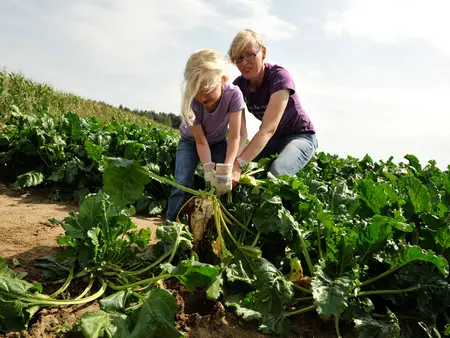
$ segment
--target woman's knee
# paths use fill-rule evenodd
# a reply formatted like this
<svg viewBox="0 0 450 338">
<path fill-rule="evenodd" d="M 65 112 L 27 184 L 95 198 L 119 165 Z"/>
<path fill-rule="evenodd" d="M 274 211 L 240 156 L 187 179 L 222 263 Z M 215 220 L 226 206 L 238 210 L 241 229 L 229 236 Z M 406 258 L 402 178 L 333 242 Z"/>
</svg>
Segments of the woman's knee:
<svg viewBox="0 0 450 338">
<path fill-rule="evenodd" d="M 299 171 L 305 167 L 314 155 L 316 147 L 316 142 L 315 138 L 302 138 L 293 140 L 287 144 L 275 161 L 271 164 L 270 172 L 276 177 L 281 174 L 282 175 L 288 175 L 292 176 L 296 175 Z"/>
<path fill-rule="evenodd" d="M 291 163 L 286 161 L 284 161 L 279 157 L 273 161 L 271 165 L 269 170 L 271 174 L 277 177 L 280 175 L 288 175 L 292 176 L 296 174 L 296 172 L 293 172 L 292 167 L 293 167 Z"/>
</svg>

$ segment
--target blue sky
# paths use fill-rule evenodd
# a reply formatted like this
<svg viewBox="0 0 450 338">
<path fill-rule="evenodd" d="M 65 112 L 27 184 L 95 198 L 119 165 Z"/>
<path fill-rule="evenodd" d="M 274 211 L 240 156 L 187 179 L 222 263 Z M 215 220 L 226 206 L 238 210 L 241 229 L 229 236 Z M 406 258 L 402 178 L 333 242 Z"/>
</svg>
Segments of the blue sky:
<svg viewBox="0 0 450 338">
<path fill-rule="evenodd" d="M 292 73 L 302 104 L 316 126 L 321 151 L 361 157 L 367 153 L 375 159 L 386 159 L 392 155 L 399 161 L 407 153 L 415 154 L 423 163 L 434 158 L 442 168 L 450 164 L 450 110 L 446 99 L 450 96 L 450 20 L 446 20 L 450 9 L 449 0 L 429 0 L 427 4 L 417 0 L 321 0 L 163 0 L 99 0 L 95 1 L 79 0 L 0 0 L 0 65 L 60 89 L 116 105 L 122 104 L 128 107 L 178 113 L 180 104 L 180 87 L 184 65 L 191 52 L 203 48 L 213 48 L 224 54 L 237 31 L 244 28 L 252 28 L 261 34 L 267 46 L 268 61 L 282 65 Z M 250 136 L 256 132 L 260 122 L 248 116 Z M 230 65 L 230 80 L 234 79 L 239 73 Z"/>
</svg>

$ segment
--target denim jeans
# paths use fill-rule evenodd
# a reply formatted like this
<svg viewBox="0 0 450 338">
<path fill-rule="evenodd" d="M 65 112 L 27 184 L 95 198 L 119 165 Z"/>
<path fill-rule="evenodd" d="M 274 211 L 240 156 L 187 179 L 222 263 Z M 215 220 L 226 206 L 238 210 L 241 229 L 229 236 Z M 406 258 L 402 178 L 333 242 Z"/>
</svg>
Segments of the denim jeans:
<svg viewBox="0 0 450 338">
<path fill-rule="evenodd" d="M 190 188 L 194 188 L 194 174 L 198 164 L 199 160 L 195 142 L 185 138 L 181 137 L 176 151 L 175 178 L 176 183 Z M 167 220 L 174 221 L 180 209 L 189 197 L 189 194 L 180 189 L 173 187 L 171 193 L 168 203 L 168 208 L 166 216 Z M 211 157 L 212 161 L 216 163 L 223 163 L 226 157 L 227 143 L 226 139 L 210 145 Z"/>
<path fill-rule="evenodd" d="M 256 158 L 254 161 L 258 161 L 263 158 L 265 158 L 278 153 L 279 155 L 271 165 L 270 172 L 276 177 L 281 174 L 286 174 L 294 177 L 303 167 L 305 167 L 314 155 L 318 147 L 318 142 L 315 134 L 302 133 L 281 137 L 274 136 L 270 139 L 266 146 Z"/>
</svg>

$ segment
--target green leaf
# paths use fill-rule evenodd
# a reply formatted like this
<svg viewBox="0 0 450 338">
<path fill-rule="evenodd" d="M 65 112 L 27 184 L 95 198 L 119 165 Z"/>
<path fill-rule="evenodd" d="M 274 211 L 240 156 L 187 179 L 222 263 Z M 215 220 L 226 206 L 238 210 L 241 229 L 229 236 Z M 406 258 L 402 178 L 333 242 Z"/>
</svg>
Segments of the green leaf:
<svg viewBox="0 0 450 338">
<path fill-rule="evenodd" d="M 97 338 L 104 337 L 105 331 L 110 325 L 110 316 L 107 312 L 100 310 L 101 311 L 89 312 L 84 313 L 82 317 L 74 324 L 73 331 L 81 331 L 81 332 L 85 338 Z"/>
<path fill-rule="evenodd" d="M 257 282 L 258 290 L 255 299 L 255 309 L 261 313 L 263 317 L 274 316 L 281 316 L 285 309 L 292 299 L 294 294 L 292 282 L 288 281 L 282 273 L 269 261 L 261 257 L 261 258 L 252 262 L 252 267 L 256 277 L 257 277 Z"/>
<path fill-rule="evenodd" d="M 87 139 L 84 143 L 84 147 L 87 153 L 88 157 L 97 163 L 100 163 L 104 150 L 104 148 L 100 145 L 95 144 L 91 141 Z"/>
<path fill-rule="evenodd" d="M 26 173 L 18 176 L 17 177 L 16 182 L 13 183 L 12 187 L 15 188 L 23 188 L 32 187 L 36 186 L 40 184 L 44 181 L 44 176 L 41 172 L 35 171 L 30 171 Z"/>
<path fill-rule="evenodd" d="M 400 186 L 407 191 L 408 198 L 410 203 L 412 207 L 411 214 L 418 214 L 422 212 L 429 212 L 431 209 L 431 197 L 428 190 L 426 186 L 422 184 L 420 180 L 416 178 L 411 176 L 402 177 L 400 182 Z"/>
<path fill-rule="evenodd" d="M 5 258 L 0 257 L 0 330 L 17 332 L 28 328 L 28 324 L 32 317 L 39 310 L 40 301 L 49 300 L 51 297 L 41 294 L 43 287 L 39 284 L 33 284 L 21 279 L 18 275 L 8 268 Z"/>
<path fill-rule="evenodd" d="M 119 310 L 121 310 L 125 308 L 126 303 L 127 299 L 132 292 L 131 288 L 130 290 L 125 290 L 119 291 L 108 296 L 100 300 L 100 305 L 102 309 L 108 312 L 119 312 Z"/>
<path fill-rule="evenodd" d="M 263 317 L 263 319 L 262 323 L 259 327 L 260 330 L 265 333 L 276 334 L 276 335 L 285 336 L 289 335 L 291 324 L 288 318 L 281 316 L 266 316 L 268 317 Z"/>
<path fill-rule="evenodd" d="M 362 316 L 358 315 L 353 320 L 355 326 L 355 330 L 357 334 L 357 338 L 401 338 L 401 331 L 400 327 L 399 322 L 395 314 L 388 310 L 388 312 L 385 318 L 375 319 L 369 315 Z"/>
<path fill-rule="evenodd" d="M 370 179 L 364 179 L 357 182 L 357 187 L 362 200 L 370 207 L 375 214 L 380 214 L 383 209 L 389 205 L 389 197 L 394 195 L 393 189 L 389 185 L 385 184 L 376 184 Z M 390 195 L 386 192 L 391 190 Z"/>
<path fill-rule="evenodd" d="M 135 203 L 144 192 L 145 185 L 150 182 L 150 178 L 146 169 L 139 165 L 136 161 L 119 158 L 105 158 L 104 164 L 103 183 L 103 191 L 110 196 L 111 200 L 115 205 L 122 206 Z"/>
<path fill-rule="evenodd" d="M 242 281 L 247 283 L 251 285 L 255 280 L 254 278 L 250 278 L 245 270 L 243 266 L 243 262 L 240 260 L 236 260 L 236 263 L 231 263 L 228 267 L 227 265 L 226 270 L 227 280 L 232 282 L 237 281 Z"/>
<path fill-rule="evenodd" d="M 445 277 L 447 277 L 449 273 L 449 268 L 447 260 L 444 257 L 436 255 L 433 251 L 429 250 L 428 251 L 423 249 L 418 246 L 410 246 L 405 247 L 405 249 L 401 251 L 400 255 L 399 255 L 392 259 L 388 259 L 384 260 L 391 265 L 391 269 L 394 268 L 398 268 L 414 261 L 422 261 L 431 263 L 435 265 L 443 275 Z"/>
<path fill-rule="evenodd" d="M 177 266 L 174 266 L 169 263 L 161 264 L 161 268 L 180 280 L 186 287 L 189 291 L 193 291 L 199 286 L 210 286 L 217 280 L 220 269 L 218 266 L 202 263 L 193 259 L 181 261 Z M 218 292 L 217 288 L 217 284 L 212 292 Z M 219 284 L 220 287 L 220 281 Z"/>
<path fill-rule="evenodd" d="M 273 196 L 262 204 L 255 212 L 252 219 L 256 227 L 263 235 L 272 232 L 279 232 L 287 240 L 291 240 L 292 236 L 293 224 L 296 224 L 296 222 L 291 214 L 282 204 L 282 199 L 278 196 Z"/>
<path fill-rule="evenodd" d="M 227 268 L 227 276 L 232 281 L 240 280 L 252 284 L 256 279 L 255 272 L 255 268 L 258 264 L 259 259 L 263 256 L 260 248 L 256 247 L 247 246 L 239 245 L 236 249 L 233 256 L 236 263 L 231 263 Z"/>
<path fill-rule="evenodd" d="M 161 226 L 157 228 L 156 233 L 156 237 L 163 242 L 170 243 L 175 246 L 178 241 L 180 247 L 184 250 L 193 249 L 193 237 L 188 229 L 185 224 L 175 222 L 167 221 L 167 225 Z"/>
<path fill-rule="evenodd" d="M 153 216 L 160 215 L 163 211 L 163 210 L 166 205 L 166 201 L 162 200 L 152 200 L 149 202 L 148 209 L 148 215 Z"/>
<path fill-rule="evenodd" d="M 261 313 L 252 309 L 253 304 L 254 302 L 253 297 L 255 292 L 252 293 L 245 296 L 241 293 L 228 296 L 225 303 L 226 306 L 235 308 L 236 314 L 242 318 L 247 321 L 255 319 L 261 319 Z"/>
<path fill-rule="evenodd" d="M 220 295 L 223 294 L 223 279 L 221 276 L 217 276 L 217 278 L 211 285 L 207 290 L 206 294 L 208 299 L 215 300 L 219 299 Z"/>
<path fill-rule="evenodd" d="M 422 171 L 422 167 L 420 164 L 420 162 L 416 156 L 411 154 L 408 154 L 403 157 L 408 160 L 410 165 L 418 172 L 416 173 L 421 173 Z"/>
<path fill-rule="evenodd" d="M 102 310 L 94 312 L 87 312 L 74 324 L 73 331 L 82 333 L 85 338 L 94 338 L 103 337 L 120 338 L 124 337 L 137 338 L 157 338 L 161 337 L 174 338 L 184 337 L 184 334 L 175 328 L 175 322 L 174 317 L 178 308 L 175 299 L 167 290 L 159 288 L 153 288 L 147 295 L 141 307 L 128 316 L 109 313 Z"/>
<path fill-rule="evenodd" d="M 351 293 L 352 279 L 348 276 L 344 276 L 333 279 L 324 272 L 324 267 L 318 265 L 312 280 L 311 285 L 313 293 L 314 302 L 317 307 L 317 312 L 327 318 L 340 315 L 345 310 L 348 305 L 347 300 Z"/>
<path fill-rule="evenodd" d="M 175 328 L 175 314 L 178 309 L 176 300 L 169 291 L 160 288 L 156 288 L 151 290 L 146 300 L 135 317 L 135 322 L 136 324 L 133 329 L 127 337 L 134 338 L 156 338 L 160 337 L 171 338 L 175 338 L 184 337 L 184 334 Z"/>
<path fill-rule="evenodd" d="M 76 113 L 72 112 L 68 112 L 65 116 L 68 126 L 69 132 L 69 136 L 70 136 L 75 139 L 82 137 L 82 130 L 83 128 L 82 123 L 83 121 L 85 125 L 85 121 L 80 118 Z"/>
<path fill-rule="evenodd" d="M 392 236 L 392 228 L 391 224 L 392 220 L 390 217 L 381 216 L 376 214 L 372 219 L 372 220 L 368 227 L 363 230 L 359 232 L 359 244 L 362 245 L 367 244 L 372 245 L 376 243 L 381 242 Z"/>
</svg>

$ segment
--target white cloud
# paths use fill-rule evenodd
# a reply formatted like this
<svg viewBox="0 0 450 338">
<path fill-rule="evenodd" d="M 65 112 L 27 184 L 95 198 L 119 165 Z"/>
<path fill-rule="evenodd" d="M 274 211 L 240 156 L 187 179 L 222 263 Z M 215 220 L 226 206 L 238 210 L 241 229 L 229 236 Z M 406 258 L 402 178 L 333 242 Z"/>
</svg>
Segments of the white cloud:
<svg viewBox="0 0 450 338">
<path fill-rule="evenodd" d="M 65 29 L 70 38 L 83 48 L 84 52 L 90 56 L 89 61 L 96 69 L 101 68 L 111 73 L 146 73 L 158 71 L 163 71 L 165 67 L 158 67 L 158 61 L 167 60 L 169 55 L 175 51 L 180 51 L 185 45 L 182 40 L 181 33 L 199 27 L 206 27 L 213 30 L 212 21 L 221 16 L 206 0 L 183 0 L 147 1 L 143 0 L 127 1 L 114 0 L 107 4 L 87 1 L 72 3 L 59 18 L 58 24 Z"/>
<path fill-rule="evenodd" d="M 289 39 L 295 36 L 298 31 L 298 26 L 284 20 L 273 13 L 274 3 L 270 0 L 229 0 L 226 2 L 231 4 L 243 14 L 239 16 L 232 15 L 226 22 L 229 27 L 236 30 L 236 31 L 249 28 L 254 30 L 263 37 L 264 40 L 282 40 Z"/>
<path fill-rule="evenodd" d="M 450 22 L 447 17 L 450 10 L 450 2 L 446 0 L 431 0 L 427 2 L 420 0 L 380 0 L 376 1 L 370 0 L 352 0 L 349 7 L 342 12 L 330 14 L 325 25 L 326 31 L 332 34 L 349 34 L 355 36 L 366 37 L 375 41 L 389 43 L 405 42 L 413 40 L 421 40 L 428 43 L 446 56 L 450 56 L 450 41 L 447 36 L 450 29 Z"/>
<path fill-rule="evenodd" d="M 392 155 L 399 161 L 408 153 L 414 154 L 424 163 L 431 159 L 437 160 L 439 167 L 445 168 L 450 162 L 448 155 L 450 151 L 450 134 L 448 128 L 450 121 L 446 103 L 450 87 L 431 87 L 427 89 L 415 89 L 388 87 L 370 87 L 342 86 L 329 84 L 326 78 L 318 78 L 314 73 L 308 74 L 292 67 L 291 73 L 296 81 L 296 86 L 303 106 L 317 128 L 320 150 L 327 152 L 360 157 L 367 153 L 375 159 L 386 159 Z"/>
</svg>

